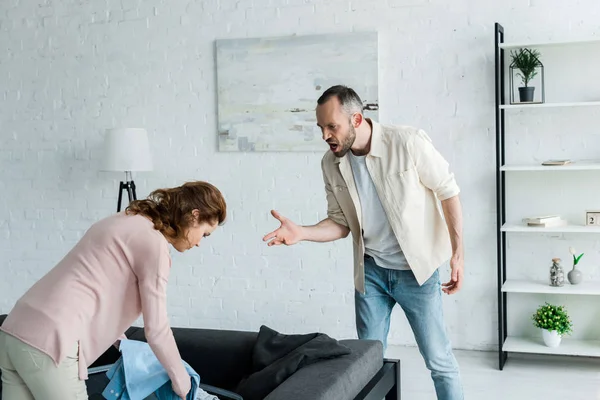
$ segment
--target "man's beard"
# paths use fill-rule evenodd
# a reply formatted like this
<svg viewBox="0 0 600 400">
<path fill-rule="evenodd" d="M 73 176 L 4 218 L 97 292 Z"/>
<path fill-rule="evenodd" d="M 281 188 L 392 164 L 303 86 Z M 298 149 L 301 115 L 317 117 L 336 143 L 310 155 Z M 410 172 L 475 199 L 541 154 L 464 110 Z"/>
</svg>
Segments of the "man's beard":
<svg viewBox="0 0 600 400">
<path fill-rule="evenodd" d="M 356 132 L 353 126 L 351 124 L 348 132 L 348 136 L 344 139 L 343 143 L 337 144 L 336 142 L 337 148 L 334 152 L 332 149 L 332 151 L 336 157 L 341 158 L 345 156 L 352 146 L 356 138 Z"/>
</svg>

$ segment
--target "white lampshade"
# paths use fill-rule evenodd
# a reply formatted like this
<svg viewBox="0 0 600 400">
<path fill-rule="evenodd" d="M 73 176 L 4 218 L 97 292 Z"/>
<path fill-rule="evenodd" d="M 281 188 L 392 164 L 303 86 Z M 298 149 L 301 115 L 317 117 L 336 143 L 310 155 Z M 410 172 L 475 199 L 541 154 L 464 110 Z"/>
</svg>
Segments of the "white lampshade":
<svg viewBox="0 0 600 400">
<path fill-rule="evenodd" d="M 107 171 L 151 171 L 153 166 L 147 131 L 141 128 L 126 128 L 122 129 L 110 129 L 106 131 L 104 146 L 104 158 L 102 166 L 102 170 Z"/>
</svg>

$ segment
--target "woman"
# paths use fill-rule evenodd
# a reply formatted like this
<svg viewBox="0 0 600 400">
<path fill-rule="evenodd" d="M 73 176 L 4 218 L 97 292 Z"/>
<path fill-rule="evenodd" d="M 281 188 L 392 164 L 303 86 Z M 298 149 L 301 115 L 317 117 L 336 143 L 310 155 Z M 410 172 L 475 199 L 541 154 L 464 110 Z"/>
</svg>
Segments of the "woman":
<svg viewBox="0 0 600 400">
<path fill-rule="evenodd" d="M 2 374 L 2 398 L 8 400 L 35 399 L 56 400 L 87 399 L 85 381 L 88 367 L 113 344 L 117 342 L 141 314 L 143 318 L 146 339 L 171 379 L 174 392 L 184 400 L 191 387 L 191 380 L 182 363 L 167 317 L 166 288 L 171 265 L 168 243 L 181 253 L 196 246 L 226 219 L 226 205 L 220 190 L 205 182 L 190 182 L 179 187 L 155 190 L 147 199 L 134 201 L 124 211 L 94 223 L 73 249 L 19 300 L 0 328 L 0 366 Z"/>
</svg>

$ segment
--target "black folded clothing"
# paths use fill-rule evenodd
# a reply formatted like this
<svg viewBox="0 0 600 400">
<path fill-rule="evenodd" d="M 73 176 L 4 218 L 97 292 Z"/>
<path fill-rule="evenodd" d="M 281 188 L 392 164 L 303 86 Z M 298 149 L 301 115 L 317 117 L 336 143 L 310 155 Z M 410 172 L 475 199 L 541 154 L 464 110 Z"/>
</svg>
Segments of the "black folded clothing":
<svg viewBox="0 0 600 400">
<path fill-rule="evenodd" d="M 262 400 L 272 391 L 298 370 L 321 360 L 330 359 L 350 354 L 351 350 L 337 341 L 322 333 L 317 333 L 293 335 L 284 335 L 262 325 L 253 350 L 253 372 L 241 381 L 236 390 L 245 400 Z"/>
</svg>

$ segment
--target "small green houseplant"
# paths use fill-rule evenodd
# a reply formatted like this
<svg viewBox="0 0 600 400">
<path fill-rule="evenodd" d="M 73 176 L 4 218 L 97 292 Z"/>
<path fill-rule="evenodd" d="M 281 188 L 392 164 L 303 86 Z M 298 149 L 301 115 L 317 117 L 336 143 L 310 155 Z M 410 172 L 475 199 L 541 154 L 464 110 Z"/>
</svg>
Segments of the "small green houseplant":
<svg viewBox="0 0 600 400">
<path fill-rule="evenodd" d="M 577 256 L 574 248 L 570 246 L 569 250 L 573 257 L 573 267 L 572 269 L 567 275 L 569 282 L 574 285 L 577 284 L 581 283 L 582 279 L 582 274 L 580 270 L 576 269 L 576 267 L 584 253 L 581 253 L 581 254 Z"/>
<path fill-rule="evenodd" d="M 523 86 L 519 87 L 519 97 L 521 102 L 533 102 L 535 87 L 530 87 L 529 84 L 534 77 L 538 74 L 537 68 L 541 66 L 541 63 L 539 59 L 540 55 L 539 50 L 525 48 L 521 48 L 517 51 L 511 51 L 512 62 L 511 67 L 519 70 L 520 72 L 516 74 L 522 79 Z"/>
<path fill-rule="evenodd" d="M 558 347 L 561 341 L 563 335 L 570 334 L 572 331 L 572 322 L 564 306 L 558 306 L 550 304 L 546 302 L 544 305 L 540 306 L 532 317 L 535 327 L 542 329 L 544 343 L 549 347 Z"/>
</svg>

